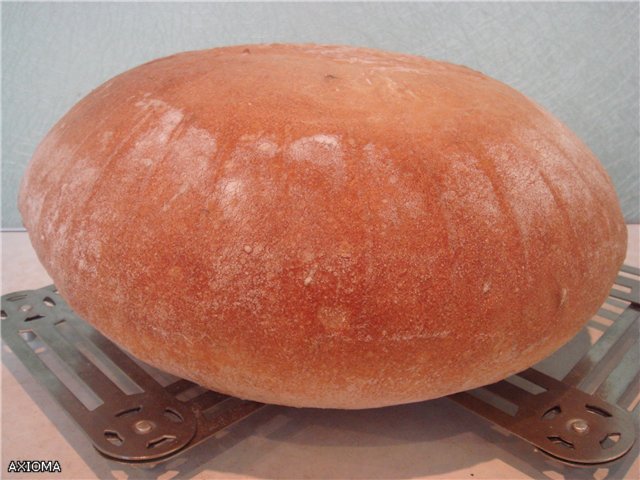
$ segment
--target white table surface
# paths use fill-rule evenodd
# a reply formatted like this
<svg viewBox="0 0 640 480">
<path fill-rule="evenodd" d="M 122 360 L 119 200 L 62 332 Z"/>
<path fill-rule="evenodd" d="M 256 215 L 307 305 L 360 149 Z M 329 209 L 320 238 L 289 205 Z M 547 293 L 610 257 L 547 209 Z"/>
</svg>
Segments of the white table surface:
<svg viewBox="0 0 640 480">
<path fill-rule="evenodd" d="M 515 479 L 530 478 L 569 479 L 640 478 L 637 446 L 625 459 L 610 469 L 574 469 L 550 462 L 522 441 L 499 430 L 446 398 L 427 402 L 377 409 L 354 411 L 299 409 L 269 406 L 232 428 L 221 439 L 205 442 L 181 458 L 149 470 L 141 470 L 111 462 L 98 455 L 83 434 L 43 388 L 39 386 L 6 345 L 2 344 L 2 460 L 0 478 L 127 479 L 141 478 L 176 479 L 266 478 L 381 479 L 437 478 L 442 479 Z M 25 233 L 2 232 L 2 294 L 18 290 L 39 288 L 52 282 L 39 263 Z M 7 465 L 13 459 L 59 460 L 62 468 L 62 474 L 7 474 Z M 626 263 L 639 266 L 639 227 L 629 226 L 629 250 Z"/>
</svg>

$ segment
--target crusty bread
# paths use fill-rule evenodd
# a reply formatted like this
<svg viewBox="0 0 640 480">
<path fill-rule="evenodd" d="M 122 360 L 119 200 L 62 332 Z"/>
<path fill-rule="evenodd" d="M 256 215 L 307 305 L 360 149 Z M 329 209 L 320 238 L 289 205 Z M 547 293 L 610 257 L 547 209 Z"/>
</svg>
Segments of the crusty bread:
<svg viewBox="0 0 640 480">
<path fill-rule="evenodd" d="M 611 180 L 589 149 L 558 120 L 514 89 L 467 68 L 422 58 L 353 47 L 306 45 L 250 45 L 184 53 L 150 62 L 111 79 L 79 102 L 49 132 L 32 159 L 20 190 L 20 209 L 34 247 L 64 297 L 79 314 L 132 354 L 158 367 L 229 395 L 285 405 L 348 408 L 364 408 L 423 400 L 497 381 L 542 359 L 571 338 L 603 302 L 626 252 L 626 230 Z"/>
</svg>

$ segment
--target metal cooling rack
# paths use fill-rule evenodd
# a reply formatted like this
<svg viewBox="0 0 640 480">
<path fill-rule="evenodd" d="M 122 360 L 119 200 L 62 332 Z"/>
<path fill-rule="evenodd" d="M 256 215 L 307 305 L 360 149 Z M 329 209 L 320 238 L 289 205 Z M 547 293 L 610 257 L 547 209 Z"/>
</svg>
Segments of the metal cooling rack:
<svg viewBox="0 0 640 480">
<path fill-rule="evenodd" d="M 242 400 L 202 388 L 188 381 L 165 374 L 135 360 L 75 314 L 58 293 L 54 285 L 35 290 L 17 292 L 2 296 L 2 338 L 18 358 L 88 436 L 98 452 L 108 458 L 125 463 L 151 467 L 186 451 L 261 408 L 264 404 Z"/>
<path fill-rule="evenodd" d="M 190 382 L 164 374 L 135 360 L 77 316 L 60 296 L 53 285 L 41 289 L 17 292 L 2 296 L 2 337 L 13 352 L 87 435 L 98 452 L 109 459 L 139 466 L 154 466 L 183 453 L 266 405 L 242 400 L 204 389 Z M 639 414 L 640 366 L 638 359 L 638 332 L 640 313 L 640 269 L 623 266 L 609 297 L 593 320 L 599 323 L 604 333 L 561 381 L 532 368 L 506 380 L 478 389 L 449 396 L 452 400 L 517 436 L 552 458 L 573 466 L 602 466 L 619 459 L 629 452 L 635 441 Z"/>
</svg>

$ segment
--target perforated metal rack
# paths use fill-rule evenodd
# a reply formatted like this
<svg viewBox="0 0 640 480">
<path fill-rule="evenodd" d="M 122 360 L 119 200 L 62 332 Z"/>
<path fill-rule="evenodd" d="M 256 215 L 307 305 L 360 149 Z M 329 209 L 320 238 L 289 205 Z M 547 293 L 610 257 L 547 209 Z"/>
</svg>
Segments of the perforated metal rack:
<svg viewBox="0 0 640 480">
<path fill-rule="evenodd" d="M 112 460 L 140 466 L 153 466 L 183 453 L 265 406 L 260 403 L 232 398 L 156 371 L 133 359 L 77 316 L 58 294 L 53 285 L 41 289 L 17 292 L 2 296 L 2 338 L 13 352 L 87 435 L 99 453 Z M 640 270 L 624 265 L 607 300 L 593 320 L 605 332 L 561 380 L 531 368 L 500 382 L 475 390 L 452 395 L 452 400 L 526 441 L 550 457 L 572 466 L 602 466 L 617 460 L 629 452 L 635 441 L 639 414 L 640 366 L 638 355 L 640 304 Z"/>
</svg>

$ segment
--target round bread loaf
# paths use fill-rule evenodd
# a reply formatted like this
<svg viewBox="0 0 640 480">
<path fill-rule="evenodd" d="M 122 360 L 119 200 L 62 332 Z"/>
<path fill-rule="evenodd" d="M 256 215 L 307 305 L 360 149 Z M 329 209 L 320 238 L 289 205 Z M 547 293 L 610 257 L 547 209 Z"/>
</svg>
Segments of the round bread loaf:
<svg viewBox="0 0 640 480">
<path fill-rule="evenodd" d="M 84 98 L 54 126 L 35 152 L 21 187 L 20 209 L 35 250 L 61 292 L 75 310 L 108 337 L 145 362 L 215 390 L 247 399 L 294 406 L 362 408 L 425 400 L 497 381 L 540 361 L 575 335 L 605 298 L 626 252 L 626 230 L 611 180 L 589 149 L 558 120 L 514 89 L 467 68 L 417 57 L 352 47 L 308 45 L 250 45 L 184 53 L 150 62 L 111 79 Z"/>
</svg>

